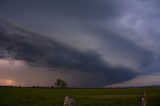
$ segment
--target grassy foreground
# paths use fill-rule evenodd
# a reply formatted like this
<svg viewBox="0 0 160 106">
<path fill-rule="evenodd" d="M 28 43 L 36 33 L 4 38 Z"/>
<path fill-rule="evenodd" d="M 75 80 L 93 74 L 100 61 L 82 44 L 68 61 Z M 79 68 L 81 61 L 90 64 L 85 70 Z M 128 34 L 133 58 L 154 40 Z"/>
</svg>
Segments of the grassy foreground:
<svg viewBox="0 0 160 106">
<path fill-rule="evenodd" d="M 138 88 L 118 89 L 61 89 L 33 88 L 0 88 L 0 106 L 63 106 L 64 95 L 65 96 L 71 96 L 75 98 L 77 105 L 78 106 L 141 106 L 141 97 L 143 93 L 143 91 L 146 91 L 147 97 L 147 106 L 160 106 L 160 88 Z"/>
</svg>

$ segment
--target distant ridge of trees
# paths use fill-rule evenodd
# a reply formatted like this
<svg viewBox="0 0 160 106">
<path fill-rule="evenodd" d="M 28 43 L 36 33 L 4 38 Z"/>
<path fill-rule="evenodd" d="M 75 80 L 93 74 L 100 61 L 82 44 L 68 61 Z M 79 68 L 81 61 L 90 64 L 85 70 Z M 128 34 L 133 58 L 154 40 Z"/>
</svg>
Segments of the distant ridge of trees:
<svg viewBox="0 0 160 106">
<path fill-rule="evenodd" d="M 73 89 L 119 89 L 134 88 L 160 88 L 160 85 L 154 85 L 146 86 L 142 86 L 128 87 L 102 87 L 104 88 L 100 87 L 95 88 L 81 87 L 83 88 L 79 87 L 72 87 L 68 86 L 67 82 L 61 79 L 57 79 L 55 83 L 53 84 L 55 85 L 49 86 L 40 86 L 36 85 L 32 86 L 24 86 L 16 85 L 18 86 L 12 85 L 0 85 L 0 88 L 51 88 L 58 89 L 62 88 Z"/>
<path fill-rule="evenodd" d="M 57 79 L 53 87 L 53 85 L 51 86 L 40 86 L 36 85 L 28 87 L 27 86 L 23 86 L 9 85 L 0 85 L 0 88 L 69 88 L 67 82 L 61 79 Z"/>
</svg>

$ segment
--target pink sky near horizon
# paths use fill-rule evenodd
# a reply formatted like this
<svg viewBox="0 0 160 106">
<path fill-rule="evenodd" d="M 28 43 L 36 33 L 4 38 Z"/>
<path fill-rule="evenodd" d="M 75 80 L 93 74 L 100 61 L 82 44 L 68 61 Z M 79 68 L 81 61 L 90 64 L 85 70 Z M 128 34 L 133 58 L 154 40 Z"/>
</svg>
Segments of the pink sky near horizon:
<svg viewBox="0 0 160 106">
<path fill-rule="evenodd" d="M 21 61 L 8 59 L 7 60 L 1 59 L 0 60 L 0 85 L 4 85 L 23 86 L 54 86 L 55 81 L 59 78 L 63 78 L 65 79 L 72 84 L 74 82 L 70 82 L 70 80 L 76 80 L 76 78 L 70 79 L 68 78 L 72 76 L 70 76 L 54 71 L 50 71 L 38 68 L 36 68 L 26 65 L 26 63 Z M 158 79 L 160 79 L 160 74 L 157 74 L 157 76 L 154 75 L 140 76 L 135 77 L 135 78 L 128 81 L 123 82 L 110 85 L 104 86 L 107 87 L 125 87 L 140 86 L 144 86 L 160 84 L 160 83 Z M 90 81 L 90 83 L 94 83 L 92 82 Z"/>
</svg>

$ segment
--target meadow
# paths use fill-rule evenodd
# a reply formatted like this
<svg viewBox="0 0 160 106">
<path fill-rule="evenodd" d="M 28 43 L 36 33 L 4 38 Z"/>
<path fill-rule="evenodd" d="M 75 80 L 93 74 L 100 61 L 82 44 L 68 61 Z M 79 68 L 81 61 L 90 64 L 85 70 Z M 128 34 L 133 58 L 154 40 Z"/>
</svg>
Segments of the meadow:
<svg viewBox="0 0 160 106">
<path fill-rule="evenodd" d="M 115 89 L 69 89 L 41 88 L 0 88 L 0 106 L 63 106 L 64 97 L 67 96 L 71 96 L 74 98 L 75 98 L 77 106 L 141 106 L 141 98 L 143 94 L 143 91 L 145 91 L 147 96 L 147 106 L 160 106 L 160 88 L 135 88 Z"/>
</svg>

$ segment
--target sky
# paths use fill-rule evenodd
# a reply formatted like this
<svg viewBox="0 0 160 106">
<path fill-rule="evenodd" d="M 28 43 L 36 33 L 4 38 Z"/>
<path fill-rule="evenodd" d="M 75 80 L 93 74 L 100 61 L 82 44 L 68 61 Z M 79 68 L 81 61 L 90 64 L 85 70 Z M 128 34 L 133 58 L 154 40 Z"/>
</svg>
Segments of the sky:
<svg viewBox="0 0 160 106">
<path fill-rule="evenodd" d="M 65 80 L 70 87 L 112 87 L 145 86 L 160 85 L 160 38 L 159 34 L 160 32 L 160 4 L 159 0 L 0 0 L 0 85 L 33 86 L 53 86 L 57 78 Z"/>
</svg>

